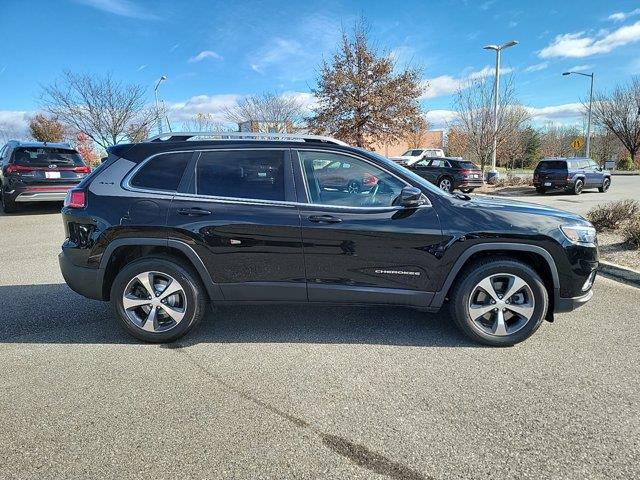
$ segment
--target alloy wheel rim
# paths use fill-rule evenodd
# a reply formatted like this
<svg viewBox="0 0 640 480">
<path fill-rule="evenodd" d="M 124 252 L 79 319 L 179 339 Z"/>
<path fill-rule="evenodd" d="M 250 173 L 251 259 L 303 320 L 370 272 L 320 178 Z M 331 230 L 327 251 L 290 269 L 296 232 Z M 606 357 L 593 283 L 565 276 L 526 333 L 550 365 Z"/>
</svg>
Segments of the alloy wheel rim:
<svg viewBox="0 0 640 480">
<path fill-rule="evenodd" d="M 184 319 L 187 306 L 187 298 L 183 287 L 175 278 L 165 273 L 154 271 L 146 271 L 134 276 L 127 285 L 122 296 L 122 306 L 130 322 L 136 327 L 146 332 L 153 333 L 165 332 L 174 328 Z"/>
<path fill-rule="evenodd" d="M 581 181 L 578 181 L 576 184 L 575 189 L 578 193 L 582 191 L 583 186 Z"/>
<path fill-rule="evenodd" d="M 450 191 L 451 187 L 451 183 L 449 180 L 445 179 L 442 179 L 440 183 L 440 188 L 443 190 L 448 191 L 446 192 Z"/>
<path fill-rule="evenodd" d="M 533 316 L 535 309 L 535 300 L 532 289 L 527 282 L 517 275 L 509 273 L 498 273 L 486 277 L 477 284 L 472 291 L 467 308 L 474 327 L 486 334 L 494 336 L 507 336 L 515 334 L 527 325 Z"/>
<path fill-rule="evenodd" d="M 603 187 L 606 191 L 609 188 L 610 182 L 608 179 L 605 179 Z"/>
</svg>

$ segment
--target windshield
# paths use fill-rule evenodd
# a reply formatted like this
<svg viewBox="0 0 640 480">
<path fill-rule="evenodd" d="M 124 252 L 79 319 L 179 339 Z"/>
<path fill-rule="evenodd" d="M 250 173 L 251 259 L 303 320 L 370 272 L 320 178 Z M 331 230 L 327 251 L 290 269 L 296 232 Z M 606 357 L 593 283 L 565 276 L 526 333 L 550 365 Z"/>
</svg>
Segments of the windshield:
<svg viewBox="0 0 640 480">
<path fill-rule="evenodd" d="M 417 149 L 411 149 L 413 150 L 409 150 L 402 154 L 402 156 L 419 156 L 422 154 L 423 150 Z"/>
<path fill-rule="evenodd" d="M 12 158 L 14 164 L 19 165 L 35 167 L 45 167 L 53 164 L 59 166 L 70 166 L 68 167 L 84 166 L 81 156 L 74 150 L 61 148 L 37 147 L 18 147 L 14 152 Z"/>
<path fill-rule="evenodd" d="M 395 171 L 399 168 L 403 169 L 402 173 L 407 177 L 411 178 L 412 181 L 421 186 L 438 195 L 451 197 L 455 196 L 439 188 L 410 170 L 399 167 L 398 164 L 379 154 L 359 147 L 353 147 L 380 161 L 384 166 L 388 167 L 391 171 Z"/>
</svg>

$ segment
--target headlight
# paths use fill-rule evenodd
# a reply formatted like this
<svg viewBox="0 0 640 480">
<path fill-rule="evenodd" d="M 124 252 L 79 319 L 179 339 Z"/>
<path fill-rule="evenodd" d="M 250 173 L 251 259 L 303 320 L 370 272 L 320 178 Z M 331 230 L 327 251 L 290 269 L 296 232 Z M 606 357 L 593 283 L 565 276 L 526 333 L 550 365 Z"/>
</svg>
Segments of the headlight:
<svg viewBox="0 0 640 480">
<path fill-rule="evenodd" d="M 563 233 L 565 237 L 573 243 L 580 244 L 594 244 L 596 241 L 596 232 L 595 228 L 591 226 L 581 225 L 564 225 L 559 227 Z"/>
</svg>

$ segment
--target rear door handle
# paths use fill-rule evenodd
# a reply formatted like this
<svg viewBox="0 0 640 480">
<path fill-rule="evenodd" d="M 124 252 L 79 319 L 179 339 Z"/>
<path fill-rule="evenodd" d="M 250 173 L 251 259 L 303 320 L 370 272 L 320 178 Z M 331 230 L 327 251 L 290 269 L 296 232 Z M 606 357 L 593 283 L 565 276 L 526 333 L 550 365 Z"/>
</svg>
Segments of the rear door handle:
<svg viewBox="0 0 640 480">
<path fill-rule="evenodd" d="M 315 223 L 338 223 L 342 222 L 342 219 L 331 215 L 312 215 L 308 217 L 308 220 Z"/>
<path fill-rule="evenodd" d="M 213 212 L 200 208 L 196 207 L 194 208 L 182 208 L 177 210 L 178 214 L 188 216 L 204 216 L 209 215 Z"/>
</svg>

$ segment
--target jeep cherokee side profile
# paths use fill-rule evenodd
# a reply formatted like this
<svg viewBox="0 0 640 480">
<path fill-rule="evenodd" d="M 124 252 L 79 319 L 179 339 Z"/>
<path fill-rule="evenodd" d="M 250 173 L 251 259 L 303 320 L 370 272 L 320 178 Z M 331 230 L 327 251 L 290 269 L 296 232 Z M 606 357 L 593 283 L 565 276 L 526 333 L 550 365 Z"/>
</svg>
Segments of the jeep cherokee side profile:
<svg viewBox="0 0 640 480">
<path fill-rule="evenodd" d="M 172 134 L 141 143 L 111 147 L 104 163 L 68 194 L 62 213 L 66 236 L 59 259 L 63 276 L 71 288 L 86 297 L 112 302 L 118 322 L 133 336 L 148 342 L 169 342 L 181 337 L 201 321 L 208 301 L 217 304 L 284 302 L 396 305 L 436 311 L 447 305 L 457 326 L 473 340 L 495 346 L 512 345 L 533 335 L 544 319 L 552 320 L 554 313 L 570 311 L 590 300 L 598 262 L 595 231 L 588 221 L 570 213 L 523 203 L 476 198 L 448 193 L 384 157 L 329 138 L 275 134 Z M 346 164 L 371 181 L 361 189 L 337 188 L 321 170 L 335 163 Z"/>
</svg>

